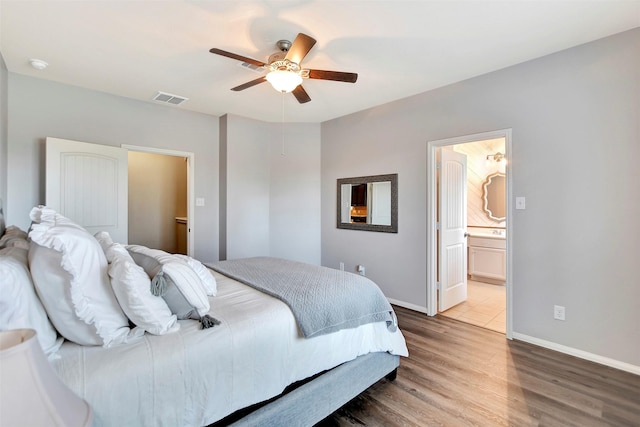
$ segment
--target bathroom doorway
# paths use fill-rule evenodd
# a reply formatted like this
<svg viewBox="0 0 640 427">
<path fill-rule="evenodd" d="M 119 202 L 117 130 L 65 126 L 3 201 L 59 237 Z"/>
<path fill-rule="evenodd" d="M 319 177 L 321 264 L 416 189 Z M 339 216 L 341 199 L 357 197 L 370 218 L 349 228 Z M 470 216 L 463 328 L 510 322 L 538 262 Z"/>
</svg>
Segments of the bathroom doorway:
<svg viewBox="0 0 640 427">
<path fill-rule="evenodd" d="M 510 269 L 509 239 L 511 235 L 508 231 L 510 199 L 509 195 L 510 167 L 509 157 L 511 138 L 510 129 L 449 139 L 429 142 L 428 151 L 428 221 L 429 227 L 427 272 L 428 276 L 427 291 L 428 298 L 427 305 L 429 315 L 439 314 L 506 334 L 510 338 Z M 466 157 L 466 225 L 464 259 L 467 294 L 466 300 L 441 312 L 438 302 L 441 289 L 447 289 L 447 284 L 442 285 L 438 267 L 440 251 L 438 242 L 441 231 L 437 228 L 441 225 L 438 217 L 439 183 L 439 170 L 437 164 L 443 150 L 453 151 Z M 500 198 L 502 203 L 495 204 Z"/>
<path fill-rule="evenodd" d="M 192 188 L 193 178 L 193 153 L 136 146 L 125 146 L 128 150 L 129 167 L 129 243 L 142 245 L 172 253 L 178 253 L 189 255 L 193 254 L 193 240 L 192 236 L 193 194 Z"/>
</svg>

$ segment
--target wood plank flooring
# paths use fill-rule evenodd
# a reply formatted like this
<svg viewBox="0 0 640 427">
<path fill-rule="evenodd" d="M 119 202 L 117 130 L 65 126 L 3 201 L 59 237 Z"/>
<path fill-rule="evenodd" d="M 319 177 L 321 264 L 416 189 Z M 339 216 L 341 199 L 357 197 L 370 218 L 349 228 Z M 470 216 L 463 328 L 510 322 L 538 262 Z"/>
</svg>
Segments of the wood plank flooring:
<svg viewBox="0 0 640 427">
<path fill-rule="evenodd" d="M 640 376 L 621 371 L 522 342 L 506 340 L 502 334 L 441 316 L 431 317 L 396 306 L 400 327 L 406 337 L 410 358 L 402 358 L 395 381 L 382 380 L 316 426 L 504 426 L 640 426 Z"/>
</svg>

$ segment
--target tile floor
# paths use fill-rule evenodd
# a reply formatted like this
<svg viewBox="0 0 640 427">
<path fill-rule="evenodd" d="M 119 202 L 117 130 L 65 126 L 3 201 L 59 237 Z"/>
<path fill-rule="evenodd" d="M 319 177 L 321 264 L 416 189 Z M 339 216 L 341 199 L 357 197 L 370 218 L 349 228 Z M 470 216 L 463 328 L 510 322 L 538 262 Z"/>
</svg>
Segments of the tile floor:
<svg viewBox="0 0 640 427">
<path fill-rule="evenodd" d="M 504 285 L 496 285 L 468 280 L 467 299 L 466 301 L 444 312 L 438 313 L 441 315 L 479 326 L 499 332 L 506 333 L 506 289 Z"/>
</svg>

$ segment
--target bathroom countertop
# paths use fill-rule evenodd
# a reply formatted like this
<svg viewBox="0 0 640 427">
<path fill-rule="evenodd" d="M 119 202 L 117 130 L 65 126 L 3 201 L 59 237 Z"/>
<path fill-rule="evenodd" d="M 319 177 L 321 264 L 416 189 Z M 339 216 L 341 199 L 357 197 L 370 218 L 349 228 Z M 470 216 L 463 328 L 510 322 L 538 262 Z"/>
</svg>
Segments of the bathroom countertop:
<svg viewBox="0 0 640 427">
<path fill-rule="evenodd" d="M 504 240 L 505 238 L 505 234 L 495 234 L 491 232 L 487 231 L 477 232 L 479 231 L 469 231 L 469 236 L 472 237 L 486 238 Z"/>
</svg>

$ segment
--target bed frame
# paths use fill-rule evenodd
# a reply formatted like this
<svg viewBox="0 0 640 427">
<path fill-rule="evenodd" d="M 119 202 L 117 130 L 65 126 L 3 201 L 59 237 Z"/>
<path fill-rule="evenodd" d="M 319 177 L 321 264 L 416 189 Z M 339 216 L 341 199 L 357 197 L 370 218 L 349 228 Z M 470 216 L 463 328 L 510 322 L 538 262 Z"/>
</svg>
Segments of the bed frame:
<svg viewBox="0 0 640 427">
<path fill-rule="evenodd" d="M 345 363 L 314 377 L 309 381 L 295 384 L 279 396 L 267 402 L 237 412 L 207 427 L 231 426 L 238 427 L 263 426 L 312 426 L 321 421 L 384 377 L 394 381 L 399 363 L 399 357 L 388 353 L 370 353 Z M 313 400 L 313 405 L 308 404 Z"/>
</svg>

